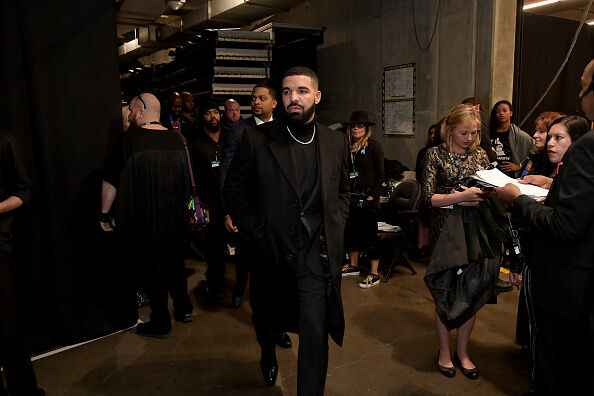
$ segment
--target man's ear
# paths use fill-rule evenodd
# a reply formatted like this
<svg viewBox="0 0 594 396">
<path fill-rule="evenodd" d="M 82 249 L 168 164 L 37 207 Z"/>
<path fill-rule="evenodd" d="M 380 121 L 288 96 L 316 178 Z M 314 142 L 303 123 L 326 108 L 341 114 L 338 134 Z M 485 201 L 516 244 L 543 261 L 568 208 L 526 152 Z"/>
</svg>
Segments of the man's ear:
<svg viewBox="0 0 594 396">
<path fill-rule="evenodd" d="M 316 105 L 320 103 L 322 94 L 321 95 L 321 91 L 317 90 L 319 91 L 316 91 L 315 96 L 315 103 Z"/>
<path fill-rule="evenodd" d="M 273 109 L 276 108 L 277 104 L 277 100 L 275 99 L 273 99 L 272 104 Z"/>
</svg>

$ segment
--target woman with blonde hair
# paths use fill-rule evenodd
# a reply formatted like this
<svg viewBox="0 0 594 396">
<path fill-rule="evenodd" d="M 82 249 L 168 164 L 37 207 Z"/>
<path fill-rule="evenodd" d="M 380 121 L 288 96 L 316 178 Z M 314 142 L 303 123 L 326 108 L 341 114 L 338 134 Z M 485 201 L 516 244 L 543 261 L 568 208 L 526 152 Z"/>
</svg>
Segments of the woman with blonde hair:
<svg viewBox="0 0 594 396">
<path fill-rule="evenodd" d="M 354 111 L 351 116 L 347 131 L 347 136 L 350 154 L 349 161 L 349 177 L 351 192 L 351 204 L 346 229 L 347 244 L 350 250 L 350 263 L 343 266 L 342 276 L 356 275 L 360 273 L 358 263 L 360 251 L 365 251 L 370 262 L 370 273 L 358 284 L 362 288 L 370 288 L 379 284 L 379 277 L 378 268 L 379 264 L 377 219 L 379 210 L 379 199 L 385 175 L 384 168 L 384 156 L 381 144 L 371 136 L 371 126 L 375 124 L 370 122 L 368 114 L 363 111 Z"/>
<path fill-rule="evenodd" d="M 434 299 L 436 324 L 439 338 L 438 370 L 447 377 L 453 377 L 456 372 L 451 356 L 449 335 L 452 329 L 457 329 L 457 343 L 454 361 L 466 377 L 473 380 L 478 378 L 479 371 L 469 357 L 467 347 L 478 310 L 494 296 L 498 257 L 498 235 L 486 201 L 490 192 L 471 185 L 469 177 L 479 170 L 488 168 L 490 163 L 485 151 L 480 146 L 480 113 L 470 106 L 462 104 L 449 109 L 442 123 L 440 134 L 443 144 L 428 149 L 423 177 L 422 194 L 423 203 L 432 208 L 431 221 L 432 236 L 431 241 L 432 255 L 425 277 L 425 281 Z"/>
</svg>

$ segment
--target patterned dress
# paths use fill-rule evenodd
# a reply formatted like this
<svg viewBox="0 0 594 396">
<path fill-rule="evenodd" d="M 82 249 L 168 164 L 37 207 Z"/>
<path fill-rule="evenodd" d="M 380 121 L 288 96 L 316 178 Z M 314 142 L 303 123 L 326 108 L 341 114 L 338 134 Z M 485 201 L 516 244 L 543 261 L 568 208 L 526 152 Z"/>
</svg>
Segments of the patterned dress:
<svg viewBox="0 0 594 396">
<path fill-rule="evenodd" d="M 442 145 L 429 148 L 426 154 L 425 165 L 423 172 L 422 199 L 425 206 L 431 207 L 431 197 L 435 194 L 448 194 L 464 177 L 468 177 L 474 174 L 479 170 L 488 168 L 490 162 L 486 153 L 482 148 L 478 147 L 463 154 L 450 152 Z M 433 249 L 441 231 L 451 210 L 449 209 L 433 208 L 431 218 L 431 248 Z"/>
<path fill-rule="evenodd" d="M 482 202 L 479 206 L 469 207 L 454 204 L 446 208 L 432 208 L 431 225 L 431 241 L 432 255 L 424 280 L 434 299 L 436 310 L 448 328 L 457 328 L 466 322 L 486 303 L 492 300 L 495 290 L 495 280 L 497 275 L 498 251 L 501 245 L 496 235 L 497 229 L 492 217 L 488 203 Z M 488 156 L 481 147 L 459 154 L 448 151 L 444 145 L 428 149 L 422 189 L 422 198 L 426 205 L 431 206 L 431 197 L 435 194 L 448 194 L 463 178 L 468 177 L 489 166 Z"/>
</svg>

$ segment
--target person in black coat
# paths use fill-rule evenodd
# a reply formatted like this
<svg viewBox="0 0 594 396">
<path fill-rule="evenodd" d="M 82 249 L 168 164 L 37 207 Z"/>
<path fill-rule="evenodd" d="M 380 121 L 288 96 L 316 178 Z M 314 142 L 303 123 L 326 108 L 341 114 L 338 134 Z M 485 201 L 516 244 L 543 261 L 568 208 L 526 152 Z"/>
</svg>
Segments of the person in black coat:
<svg viewBox="0 0 594 396">
<path fill-rule="evenodd" d="M 257 338 L 262 349 L 260 364 L 267 386 L 275 385 L 278 368 L 275 352 L 275 340 L 281 330 L 299 333 L 298 377 L 298 395 L 322 395 L 324 391 L 328 359 L 328 334 L 341 346 L 344 333 L 344 318 L 340 289 L 344 231 L 349 205 L 349 195 L 346 142 L 343 135 L 316 122 L 315 107 L 321 98 L 316 73 L 305 67 L 293 67 L 286 72 L 282 82 L 282 100 L 289 119 L 270 122 L 244 131 L 240 146 L 233 159 L 224 184 L 224 199 L 230 214 L 241 233 L 250 240 L 253 249 L 259 252 L 260 259 L 251 263 L 250 298 Z"/>
<path fill-rule="evenodd" d="M 37 388 L 37 382 L 30 358 L 27 354 L 19 323 L 13 290 L 13 267 L 19 263 L 14 262 L 12 256 L 13 245 L 12 226 L 19 208 L 30 203 L 33 190 L 33 186 L 20 160 L 14 137 L 0 129 L 0 283 L 0 363 L 9 392 L 13 395 L 45 395 L 44 391 Z M 4 394 L 4 388 L 2 384 L 2 372 L 0 372 L 0 394 Z"/>
<path fill-rule="evenodd" d="M 361 250 L 365 251 L 370 261 L 370 272 L 359 285 L 362 288 L 370 288 L 379 284 L 380 279 L 378 274 L 379 258 L 378 246 L 379 242 L 377 234 L 378 230 L 377 222 L 379 210 L 379 200 L 385 175 L 384 168 L 384 156 L 381 144 L 371 137 L 371 126 L 375 124 L 370 122 L 368 114 L 363 111 L 354 111 L 351 116 L 347 133 L 350 154 L 349 169 L 349 177 L 351 193 L 351 202 L 347 227 L 347 238 L 350 251 L 350 263 L 343 266 L 342 276 L 359 275 L 358 259 Z"/>
<path fill-rule="evenodd" d="M 535 243 L 531 262 L 536 323 L 537 329 L 535 347 L 535 390 L 539 395 L 578 394 L 594 394 L 594 359 L 594 239 L 594 131 L 590 131 L 569 147 L 564 156 L 547 198 L 543 205 L 520 193 L 519 189 L 511 183 L 496 190 L 502 200 L 513 203 L 514 215 L 528 222 L 535 234 Z M 587 65 L 581 78 L 582 90 L 580 95 L 585 114 L 590 120 L 594 119 L 594 84 L 593 80 L 594 60 Z M 524 181 L 543 186 L 544 176 L 528 176 Z"/>
</svg>

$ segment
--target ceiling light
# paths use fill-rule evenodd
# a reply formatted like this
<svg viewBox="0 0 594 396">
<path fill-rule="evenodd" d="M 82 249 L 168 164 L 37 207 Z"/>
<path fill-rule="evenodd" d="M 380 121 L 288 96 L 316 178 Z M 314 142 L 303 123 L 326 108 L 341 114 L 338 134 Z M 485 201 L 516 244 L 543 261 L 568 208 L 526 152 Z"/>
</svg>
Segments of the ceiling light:
<svg viewBox="0 0 594 396">
<path fill-rule="evenodd" d="M 594 20 L 591 20 L 586 23 L 589 25 L 594 25 Z"/>
<path fill-rule="evenodd" d="M 545 0 L 543 1 L 539 1 L 529 4 L 523 6 L 523 10 L 527 10 L 529 9 L 538 7 L 555 3 L 561 1 L 559 0 Z"/>
<path fill-rule="evenodd" d="M 186 1 L 187 0 L 166 0 L 165 2 L 170 10 L 177 10 L 183 6 Z"/>
</svg>

